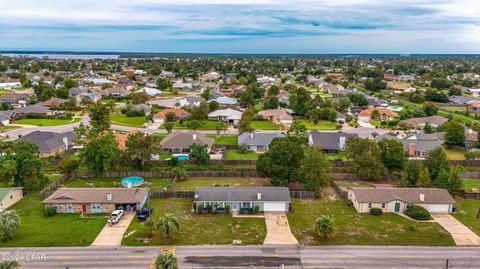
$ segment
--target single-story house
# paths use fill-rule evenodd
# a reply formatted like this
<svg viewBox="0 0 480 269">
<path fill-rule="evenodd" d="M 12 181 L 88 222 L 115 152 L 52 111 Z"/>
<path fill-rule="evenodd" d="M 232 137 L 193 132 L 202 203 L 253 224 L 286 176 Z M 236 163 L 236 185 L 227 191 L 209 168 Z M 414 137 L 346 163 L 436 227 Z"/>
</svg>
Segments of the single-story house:
<svg viewBox="0 0 480 269">
<path fill-rule="evenodd" d="M 30 98 L 30 96 L 26 94 L 22 93 L 9 92 L 0 96 L 0 104 L 6 104 L 10 105 L 14 107 L 21 107 L 26 106 Z"/>
<path fill-rule="evenodd" d="M 124 97 L 130 94 L 131 93 L 124 88 L 122 87 L 114 87 L 112 88 L 108 88 L 104 90 L 101 92 L 102 96 L 109 96 L 113 98 Z"/>
<path fill-rule="evenodd" d="M 141 209 L 144 205 L 148 198 L 148 190 L 145 188 L 60 188 L 42 202 L 45 208 L 53 207 L 56 208 L 57 213 L 110 213 L 117 209 L 132 210 Z"/>
<path fill-rule="evenodd" d="M 75 97 L 79 95 L 84 93 L 88 93 L 90 91 L 86 88 L 82 87 L 73 87 L 68 90 L 69 94 L 69 97 Z"/>
<path fill-rule="evenodd" d="M 417 133 L 419 134 L 413 134 L 405 137 L 402 141 L 404 148 L 409 154 L 410 158 L 419 159 L 423 159 L 428 158 L 429 152 L 442 145 L 442 143 L 435 134 L 423 134 Z"/>
<path fill-rule="evenodd" d="M 195 96 L 186 96 L 188 97 L 181 98 L 177 100 L 177 104 L 178 103 L 180 107 L 191 106 L 199 106 L 203 100 L 201 97 Z"/>
<path fill-rule="evenodd" d="M 7 188 L 0 188 L 0 212 L 2 212 L 23 198 L 23 188 L 21 187 L 9 187 L 11 188 L 5 187 Z"/>
<path fill-rule="evenodd" d="M 39 103 L 40 104 L 51 109 L 54 108 L 58 108 L 68 100 L 54 97 Z"/>
<path fill-rule="evenodd" d="M 280 109 L 271 109 L 259 111 L 258 113 L 261 117 L 270 121 L 276 124 L 284 124 L 289 125 L 293 124 L 293 118 L 287 110 L 283 108 L 278 108 Z"/>
<path fill-rule="evenodd" d="M 9 111 L 0 111 L 0 126 L 5 126 L 10 124 L 10 121 L 11 117 L 10 119 L 11 112 Z"/>
<path fill-rule="evenodd" d="M 0 85 L 0 89 L 9 90 L 15 89 L 16 88 L 20 88 L 22 87 L 22 83 L 20 82 L 1 82 Z"/>
<path fill-rule="evenodd" d="M 237 103 L 235 99 L 225 96 L 221 96 L 209 101 L 210 102 L 214 101 L 218 103 L 221 107 L 233 107 L 237 105 Z"/>
<path fill-rule="evenodd" d="M 116 132 L 113 134 L 118 144 L 118 149 L 123 151 L 126 150 L 126 143 L 128 139 L 131 134 L 134 134 L 140 132 L 136 129 L 134 129 L 127 133 L 122 133 Z"/>
<path fill-rule="evenodd" d="M 213 111 L 208 114 L 207 118 L 210 120 L 217 121 L 221 121 L 225 122 L 229 124 L 237 125 L 240 120 L 242 116 L 242 112 L 229 108 L 226 109 Z"/>
<path fill-rule="evenodd" d="M 463 105 L 464 105 L 470 101 L 474 100 L 474 98 L 470 96 L 449 96 L 448 98 L 450 103 L 454 104 Z"/>
<path fill-rule="evenodd" d="M 347 139 L 352 138 L 358 138 L 358 134 L 352 133 L 345 133 L 341 131 L 335 132 L 321 132 L 316 130 L 312 130 L 308 135 L 308 141 L 309 145 L 314 146 L 320 146 L 324 152 L 329 153 L 337 153 L 345 149 Z"/>
<path fill-rule="evenodd" d="M 480 100 L 473 99 L 475 100 L 468 101 L 466 104 L 471 110 L 472 111 L 478 113 L 480 110 Z M 480 93 L 480 88 L 479 91 Z"/>
<path fill-rule="evenodd" d="M 395 119 L 394 118 L 398 115 L 397 113 L 385 108 L 369 108 L 362 111 L 358 114 L 358 120 L 361 121 L 368 122 L 373 119 L 372 114 L 374 111 L 378 111 L 380 115 L 377 119 L 378 120 L 382 120 L 382 121 Z"/>
<path fill-rule="evenodd" d="M 207 145 L 207 150 L 209 153 L 213 144 L 214 138 L 209 138 L 199 132 L 195 131 L 178 131 L 172 133 L 168 135 L 161 141 L 161 145 L 165 153 L 176 154 L 186 154 L 190 153 L 190 146 L 193 144 Z"/>
<path fill-rule="evenodd" d="M 147 94 L 151 97 L 156 97 L 163 96 L 163 92 L 155 88 L 145 87 L 140 90 L 136 92 L 139 93 L 143 93 Z"/>
<path fill-rule="evenodd" d="M 173 113 L 175 115 L 174 120 L 184 119 L 189 117 L 190 115 L 188 112 L 180 108 L 167 108 L 153 115 L 152 118 L 153 122 L 156 123 L 162 124 L 167 121 L 167 116 L 169 113 Z"/>
<path fill-rule="evenodd" d="M 65 151 L 69 149 L 72 145 L 72 141 L 75 137 L 75 133 L 72 132 L 64 133 L 65 134 L 52 132 L 35 131 L 19 138 L 19 140 L 27 140 L 32 142 L 38 146 L 41 157 L 47 157 L 56 155 Z"/>
<path fill-rule="evenodd" d="M 183 90 L 187 91 L 188 90 L 192 90 L 193 88 L 193 87 L 192 83 L 188 83 L 178 82 L 177 83 L 173 83 L 172 88 L 174 90 Z"/>
<path fill-rule="evenodd" d="M 478 136 L 478 132 L 468 128 L 469 129 L 465 129 L 465 148 L 470 149 L 474 147 L 476 143 L 480 142 L 479 141 Z M 446 132 L 437 132 L 435 134 L 438 139 L 442 144 L 445 142 L 445 137 L 444 139 L 445 133 Z"/>
<path fill-rule="evenodd" d="M 342 124 L 346 122 L 347 120 L 347 116 L 344 114 L 340 112 L 336 111 L 336 122 Z"/>
<path fill-rule="evenodd" d="M 448 119 L 444 117 L 438 115 L 434 115 L 432 116 L 416 118 L 412 118 L 400 121 L 399 124 L 407 127 L 411 129 L 423 129 L 427 123 L 431 126 L 431 127 L 436 128 L 442 125 L 448 121 Z"/>
<path fill-rule="evenodd" d="M 195 189 L 194 208 L 198 211 L 199 205 L 203 205 L 203 210 L 207 211 L 208 206 L 211 205 L 214 211 L 224 211 L 227 204 L 230 208 L 230 212 L 235 213 L 242 211 L 248 211 L 258 207 L 258 212 L 289 212 L 291 200 L 289 189 L 286 187 L 200 187 Z"/>
<path fill-rule="evenodd" d="M 261 153 L 267 151 L 270 144 L 274 138 L 279 138 L 284 137 L 284 134 L 279 132 L 272 133 L 254 132 L 248 133 L 250 132 L 244 132 L 238 136 L 238 145 L 244 145 L 250 150 Z"/>
<path fill-rule="evenodd" d="M 348 198 L 359 213 L 368 213 L 371 208 L 381 208 L 383 212 L 394 212 L 399 213 L 405 211 L 408 205 L 417 205 L 423 207 L 432 213 L 448 213 L 452 212 L 455 202 L 453 198 L 446 189 L 432 188 L 353 188 L 348 190 Z"/>
</svg>

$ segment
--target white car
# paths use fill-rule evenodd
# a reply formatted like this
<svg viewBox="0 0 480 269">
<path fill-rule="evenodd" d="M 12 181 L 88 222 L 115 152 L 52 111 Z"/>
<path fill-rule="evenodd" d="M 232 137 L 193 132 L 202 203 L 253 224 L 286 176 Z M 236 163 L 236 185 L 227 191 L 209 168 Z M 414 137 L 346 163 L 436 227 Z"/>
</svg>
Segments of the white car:
<svg viewBox="0 0 480 269">
<path fill-rule="evenodd" d="M 108 224 L 111 225 L 118 223 L 118 222 L 124 214 L 124 211 L 122 210 L 116 210 L 112 212 L 108 219 Z"/>
</svg>

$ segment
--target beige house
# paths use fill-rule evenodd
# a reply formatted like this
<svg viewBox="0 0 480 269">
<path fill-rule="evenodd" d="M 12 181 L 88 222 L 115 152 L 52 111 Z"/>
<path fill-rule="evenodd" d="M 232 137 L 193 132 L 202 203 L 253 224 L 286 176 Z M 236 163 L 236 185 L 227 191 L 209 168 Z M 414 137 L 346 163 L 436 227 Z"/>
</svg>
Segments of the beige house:
<svg viewBox="0 0 480 269">
<path fill-rule="evenodd" d="M 12 187 L 10 188 L 0 188 L 0 212 L 2 212 L 10 207 L 17 202 L 23 198 L 23 188 L 21 187 Z"/>
<path fill-rule="evenodd" d="M 371 188 L 354 188 L 348 190 L 348 198 L 359 213 L 369 213 L 371 208 L 381 208 L 383 212 L 393 212 L 397 213 L 404 212 L 408 205 L 417 205 L 423 207 L 432 213 L 450 213 L 453 209 L 455 201 L 446 189 L 432 188 L 387 188 L 383 189 Z"/>
<path fill-rule="evenodd" d="M 45 208 L 53 207 L 56 208 L 57 213 L 74 213 L 78 214 L 83 213 L 110 213 L 116 209 L 131 210 L 141 209 L 147 200 L 148 198 L 148 190 L 145 188 L 61 188 L 42 202 Z"/>
<path fill-rule="evenodd" d="M 261 117 L 270 121 L 276 124 L 282 124 L 289 125 L 293 124 L 293 117 L 289 114 L 287 110 L 283 108 L 278 108 L 280 109 L 271 109 L 259 111 L 258 113 Z"/>
</svg>

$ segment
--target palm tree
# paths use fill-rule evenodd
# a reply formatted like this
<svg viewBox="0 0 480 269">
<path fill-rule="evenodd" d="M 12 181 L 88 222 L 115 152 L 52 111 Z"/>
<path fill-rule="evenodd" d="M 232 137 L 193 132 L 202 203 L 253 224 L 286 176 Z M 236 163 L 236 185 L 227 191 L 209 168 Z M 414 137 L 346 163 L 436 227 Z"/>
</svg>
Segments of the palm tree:
<svg viewBox="0 0 480 269">
<path fill-rule="evenodd" d="M 4 261 L 0 261 L 0 269 L 16 269 L 20 266 L 18 262 L 14 260 L 2 260 Z"/>
<path fill-rule="evenodd" d="M 315 224 L 317 232 L 320 235 L 325 239 L 335 231 L 334 224 L 334 219 L 332 216 L 324 215 L 323 215 L 318 218 L 317 219 Z"/>
<path fill-rule="evenodd" d="M 147 229 L 147 233 L 148 237 L 152 237 L 153 236 L 153 232 L 155 225 L 154 221 L 149 218 L 144 222 L 143 223 L 144 227 Z"/>
<path fill-rule="evenodd" d="M 155 268 L 158 269 L 176 269 L 178 268 L 177 263 L 177 258 L 171 253 L 165 253 L 157 256 L 155 263 Z"/>
<path fill-rule="evenodd" d="M 4 211 L 4 212 L 0 214 L 0 231 L 3 241 L 7 241 L 12 239 L 15 233 L 19 230 L 20 226 L 20 218 L 16 211 L 12 210 L 10 211 Z"/>
<path fill-rule="evenodd" d="M 164 234 L 168 237 L 170 237 L 172 233 L 178 230 L 179 228 L 179 222 L 177 218 L 172 214 L 171 213 L 167 213 L 162 217 L 160 217 L 158 223 L 157 222 L 157 227 L 162 230 Z"/>
</svg>

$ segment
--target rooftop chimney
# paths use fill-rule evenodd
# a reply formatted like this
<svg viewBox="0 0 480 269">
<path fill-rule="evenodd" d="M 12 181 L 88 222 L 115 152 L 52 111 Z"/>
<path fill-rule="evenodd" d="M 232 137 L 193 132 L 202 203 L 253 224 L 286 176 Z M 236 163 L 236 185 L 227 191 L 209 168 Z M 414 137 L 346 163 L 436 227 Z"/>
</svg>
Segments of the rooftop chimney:
<svg viewBox="0 0 480 269">
<path fill-rule="evenodd" d="M 69 145 L 68 138 L 69 137 L 63 137 L 62 141 L 63 141 L 65 148 L 65 150 L 68 150 Z"/>
<path fill-rule="evenodd" d="M 250 139 L 253 139 L 254 135 L 252 131 L 250 134 Z"/>
<path fill-rule="evenodd" d="M 415 145 L 414 143 L 410 143 L 408 146 L 408 152 L 411 157 L 415 156 Z"/>
<path fill-rule="evenodd" d="M 106 198 L 107 201 L 111 201 L 112 199 L 112 193 L 107 193 Z"/>
<path fill-rule="evenodd" d="M 419 200 L 422 202 L 426 201 L 425 200 L 425 194 L 421 193 L 419 195 Z"/>
<path fill-rule="evenodd" d="M 262 197 L 261 192 L 257 192 L 257 200 L 261 200 Z"/>
</svg>

